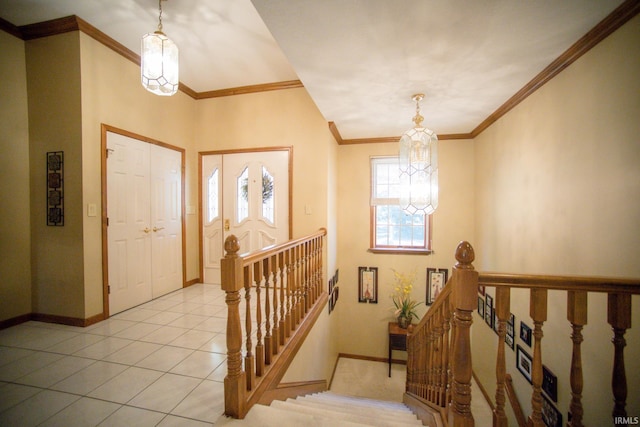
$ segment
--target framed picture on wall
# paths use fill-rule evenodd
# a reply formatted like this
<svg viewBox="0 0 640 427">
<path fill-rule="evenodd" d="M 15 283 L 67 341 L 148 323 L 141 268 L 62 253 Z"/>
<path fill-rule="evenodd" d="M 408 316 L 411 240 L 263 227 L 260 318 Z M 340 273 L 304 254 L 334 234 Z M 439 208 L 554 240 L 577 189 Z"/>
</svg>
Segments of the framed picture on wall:
<svg viewBox="0 0 640 427">
<path fill-rule="evenodd" d="M 431 305 L 436 299 L 444 287 L 447 281 L 448 277 L 448 269 L 436 268 L 427 268 L 427 284 L 426 288 L 427 290 L 426 301 L 425 299 L 427 305 Z"/>
<path fill-rule="evenodd" d="M 516 354 L 516 364 L 517 368 L 520 372 L 527 380 L 530 384 L 532 381 L 532 377 L 531 379 L 532 371 L 532 360 L 530 355 L 524 351 L 522 347 L 518 344 Z"/>
<path fill-rule="evenodd" d="M 562 427 L 562 415 L 560 412 L 548 398 L 543 394 L 542 405 L 542 419 L 544 423 L 547 427 Z"/>
<path fill-rule="evenodd" d="M 378 303 L 378 271 L 377 267 L 358 267 L 359 286 L 358 301 L 361 303 Z"/>
<path fill-rule="evenodd" d="M 523 322 L 521 320 L 520 325 L 520 338 L 527 346 L 531 347 L 531 338 L 532 332 L 530 327 Z"/>
</svg>

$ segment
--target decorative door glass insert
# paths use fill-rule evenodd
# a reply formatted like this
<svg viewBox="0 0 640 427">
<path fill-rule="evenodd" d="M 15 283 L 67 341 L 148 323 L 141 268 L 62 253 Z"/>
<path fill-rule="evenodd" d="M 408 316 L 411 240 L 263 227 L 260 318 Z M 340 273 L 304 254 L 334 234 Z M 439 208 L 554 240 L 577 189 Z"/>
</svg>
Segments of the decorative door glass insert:
<svg viewBox="0 0 640 427">
<path fill-rule="evenodd" d="M 219 173 L 217 167 L 208 178 L 207 189 L 207 198 L 208 202 L 207 217 L 207 221 L 211 222 L 218 217 L 219 213 Z"/>
<path fill-rule="evenodd" d="M 244 219 L 248 218 L 249 214 L 249 181 L 248 177 L 249 171 L 247 166 L 241 174 L 237 179 L 237 219 L 238 223 L 242 222 Z"/>
<path fill-rule="evenodd" d="M 266 168 L 267 167 L 262 166 L 262 217 L 272 224 L 274 223 L 274 211 L 275 213 L 274 204 L 274 181 L 273 177 Z"/>
</svg>

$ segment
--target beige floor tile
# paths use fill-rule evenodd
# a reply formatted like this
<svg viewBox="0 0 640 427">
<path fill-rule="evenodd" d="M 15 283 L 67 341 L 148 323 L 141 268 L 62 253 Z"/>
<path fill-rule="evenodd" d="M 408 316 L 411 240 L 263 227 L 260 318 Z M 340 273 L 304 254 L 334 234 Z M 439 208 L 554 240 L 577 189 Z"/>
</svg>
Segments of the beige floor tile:
<svg viewBox="0 0 640 427">
<path fill-rule="evenodd" d="M 167 373 L 134 397 L 128 404 L 128 405 L 156 411 L 169 412 L 174 408 L 196 387 L 202 382 L 200 379 Z"/>
</svg>

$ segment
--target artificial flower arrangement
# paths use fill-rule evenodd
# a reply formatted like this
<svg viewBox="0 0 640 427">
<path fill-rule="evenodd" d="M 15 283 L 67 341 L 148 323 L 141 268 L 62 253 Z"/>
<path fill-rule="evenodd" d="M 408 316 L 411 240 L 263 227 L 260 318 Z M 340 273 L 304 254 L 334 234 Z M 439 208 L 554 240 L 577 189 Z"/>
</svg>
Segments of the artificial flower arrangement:
<svg viewBox="0 0 640 427">
<path fill-rule="evenodd" d="M 410 274 L 401 273 L 392 268 L 394 275 L 394 290 L 391 297 L 395 307 L 394 315 L 398 320 L 399 327 L 405 328 L 411 324 L 413 318 L 419 318 L 415 310 L 422 302 L 413 299 L 411 295 L 413 284 L 416 278 L 416 271 Z"/>
</svg>

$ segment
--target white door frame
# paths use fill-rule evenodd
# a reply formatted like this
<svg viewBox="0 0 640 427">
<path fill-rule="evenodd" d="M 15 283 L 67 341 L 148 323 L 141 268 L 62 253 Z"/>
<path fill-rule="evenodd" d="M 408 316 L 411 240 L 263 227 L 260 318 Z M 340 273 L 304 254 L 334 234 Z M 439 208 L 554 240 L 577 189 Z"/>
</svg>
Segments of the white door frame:
<svg viewBox="0 0 640 427">
<path fill-rule="evenodd" d="M 277 146 L 275 147 L 266 147 L 246 149 L 233 149 L 227 150 L 205 151 L 198 153 L 198 208 L 199 252 L 200 276 L 200 281 L 204 280 L 204 261 L 203 210 L 203 205 L 202 205 L 204 185 L 202 181 L 202 161 L 204 156 L 246 153 L 266 152 L 277 151 L 285 151 L 288 155 L 288 198 L 288 239 L 291 239 L 293 227 L 292 215 L 293 177 L 293 146 Z"/>
<path fill-rule="evenodd" d="M 185 237 L 186 233 L 185 212 L 185 149 L 105 124 L 101 124 L 101 176 L 102 208 L 101 216 L 102 218 L 102 265 L 103 287 L 103 318 L 108 318 L 110 314 L 109 307 L 109 280 L 108 257 L 108 250 L 107 181 L 107 132 L 111 132 L 165 148 L 180 152 L 181 154 L 181 201 L 181 226 L 182 242 L 181 246 L 182 270 L 182 286 L 184 287 L 186 283 L 186 250 Z"/>
</svg>

